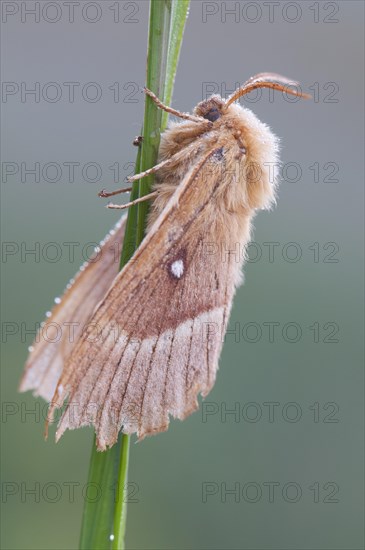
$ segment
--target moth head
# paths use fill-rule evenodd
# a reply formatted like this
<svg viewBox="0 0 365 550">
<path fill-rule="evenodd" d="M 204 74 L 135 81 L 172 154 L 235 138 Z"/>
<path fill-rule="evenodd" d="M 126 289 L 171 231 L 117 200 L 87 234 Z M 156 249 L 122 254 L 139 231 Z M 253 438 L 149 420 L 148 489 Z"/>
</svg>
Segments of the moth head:
<svg viewBox="0 0 365 550">
<path fill-rule="evenodd" d="M 194 110 L 194 114 L 203 118 L 211 122 L 215 122 L 217 120 L 221 118 L 223 112 L 223 108 L 225 104 L 224 100 L 220 96 L 216 95 L 212 95 L 210 98 L 201 102 L 196 106 Z"/>
<path fill-rule="evenodd" d="M 199 103 L 194 110 L 194 114 L 212 122 L 216 121 L 229 112 L 229 107 L 237 100 L 241 97 L 258 88 L 271 88 L 278 91 L 282 91 L 289 94 L 305 98 L 310 98 L 310 95 L 302 92 L 298 89 L 299 83 L 291 80 L 283 76 L 273 73 L 259 73 L 249 79 L 231 95 L 225 101 L 218 95 L 213 95 L 209 98 Z M 289 88 L 289 85 L 294 86 L 294 88 Z"/>
<path fill-rule="evenodd" d="M 194 115 L 199 117 L 200 122 L 204 119 L 210 123 L 204 125 L 204 130 L 208 133 L 215 128 L 218 132 L 228 132 L 230 142 L 234 144 L 226 154 L 221 156 L 224 160 L 230 173 L 237 168 L 238 176 L 234 180 L 240 183 L 232 189 L 230 207 L 233 208 L 236 203 L 252 209 L 262 209 L 269 208 L 275 198 L 276 176 L 278 160 L 278 140 L 267 125 L 263 123 L 249 110 L 236 103 L 239 98 L 258 88 L 269 88 L 299 97 L 310 98 L 311 96 L 302 92 L 298 83 L 276 73 L 260 73 L 249 79 L 225 100 L 218 95 L 214 95 L 198 104 L 194 110 Z"/>
</svg>

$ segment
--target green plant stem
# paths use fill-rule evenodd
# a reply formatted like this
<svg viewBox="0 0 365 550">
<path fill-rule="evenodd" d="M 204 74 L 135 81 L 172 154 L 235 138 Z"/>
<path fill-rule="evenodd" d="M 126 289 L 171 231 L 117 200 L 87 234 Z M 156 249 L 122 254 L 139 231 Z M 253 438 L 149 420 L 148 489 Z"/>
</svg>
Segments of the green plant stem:
<svg viewBox="0 0 365 550">
<path fill-rule="evenodd" d="M 165 85 L 171 17 L 171 2 L 167 0 L 152 1 L 150 4 L 150 23 L 149 28 L 146 85 L 151 90 L 161 99 L 165 100 Z M 141 169 L 142 171 L 149 167 L 153 166 L 157 161 L 160 138 L 162 112 L 156 106 L 150 97 L 146 96 L 145 113 L 143 127 L 143 137 L 141 159 Z M 138 204 L 138 208 L 136 244 L 140 244 L 144 236 L 145 231 L 145 227 L 148 211 L 148 202 Z M 153 175 L 145 178 L 139 182 L 139 196 L 143 196 L 149 193 L 154 179 Z M 164 41 L 162 37 L 168 37 Z"/>
<path fill-rule="evenodd" d="M 150 23 L 149 30 L 146 86 L 155 93 L 163 103 L 170 105 L 178 61 L 190 0 L 151 0 L 150 7 Z M 141 162 L 141 172 L 157 163 L 161 132 L 166 128 L 168 115 L 156 106 L 148 95 L 146 99 Z M 138 205 L 138 223 L 136 241 L 138 246 L 144 237 L 145 227 L 148 211 L 148 202 Z M 151 175 L 140 181 L 139 196 L 143 196 L 149 193 L 155 177 Z M 168 37 L 167 41 L 162 37 Z"/>
<path fill-rule="evenodd" d="M 127 505 L 124 499 L 128 473 L 130 438 L 126 434 L 121 434 L 116 445 L 104 453 L 97 453 L 94 439 L 91 457 L 88 482 L 94 484 L 99 491 L 99 498 L 94 502 L 85 502 L 80 544 L 80 550 L 124 550 L 125 546 L 124 542 L 126 525 Z M 150 5 L 146 85 L 165 103 L 170 104 L 182 38 L 190 0 L 151 0 Z M 136 163 L 136 174 L 152 166 L 157 162 L 161 131 L 166 127 L 167 116 L 158 109 L 151 99 L 147 96 L 145 106 L 142 147 L 138 151 Z M 120 269 L 127 263 L 144 237 L 148 208 L 148 203 L 142 203 L 129 209 L 121 256 Z M 154 178 L 151 176 L 133 184 L 130 200 L 149 193 Z"/>
<path fill-rule="evenodd" d="M 128 435 L 122 434 L 120 438 L 121 442 L 121 451 L 117 487 L 117 500 L 115 508 L 114 518 L 115 522 L 114 527 L 114 538 L 112 546 L 112 550 L 119 550 L 124 549 L 125 545 L 124 544 L 126 525 L 127 513 L 127 503 L 124 499 L 124 493 L 125 487 L 128 482 L 129 451 L 130 447 L 130 438 Z"/>
<path fill-rule="evenodd" d="M 111 548 L 111 536 L 113 533 L 113 527 L 115 503 L 117 499 L 115 480 L 118 479 L 118 474 L 120 451 L 122 443 L 122 438 L 119 438 L 117 444 L 108 451 L 101 453 L 96 451 L 96 442 L 94 437 L 89 470 L 88 483 L 88 487 L 94 487 L 97 496 L 92 500 L 85 500 L 82 526 L 80 540 L 80 549 L 85 550 L 102 550 Z"/>
</svg>

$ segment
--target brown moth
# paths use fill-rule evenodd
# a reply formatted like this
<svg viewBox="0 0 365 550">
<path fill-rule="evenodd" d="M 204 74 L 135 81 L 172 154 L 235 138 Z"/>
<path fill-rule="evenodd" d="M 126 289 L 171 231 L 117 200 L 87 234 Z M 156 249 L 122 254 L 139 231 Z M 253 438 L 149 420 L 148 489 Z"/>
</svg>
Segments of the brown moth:
<svg viewBox="0 0 365 550">
<path fill-rule="evenodd" d="M 139 438 L 167 430 L 170 416 L 183 419 L 198 408 L 198 393 L 205 397 L 214 386 L 220 353 L 236 287 L 240 284 L 242 263 L 237 257 L 237 245 L 241 250 L 249 242 L 252 221 L 258 209 L 270 208 L 275 196 L 275 182 L 271 176 L 271 168 L 278 163 L 278 141 L 267 126 L 259 121 L 251 111 L 234 102 L 255 88 L 267 87 L 304 97 L 310 97 L 287 86 L 293 82 L 277 74 L 262 73 L 250 79 L 226 100 L 215 95 L 197 105 L 192 115 L 164 106 L 151 91 L 145 90 L 159 107 L 184 120 L 171 124 L 162 136 L 159 164 L 143 173 L 132 177 L 131 182 L 156 172 L 156 182 L 152 193 L 126 205 L 109 204 L 109 208 L 123 208 L 148 199 L 152 200 L 146 236 L 129 263 L 119 273 L 107 240 L 101 244 L 101 260 L 84 266 L 42 327 L 42 333 L 62 324 L 77 325 L 73 340 L 67 331 L 55 342 L 47 341 L 39 335 L 31 350 L 20 387 L 21 391 L 32 390 L 50 402 L 49 419 L 53 419 L 55 410 L 67 403 L 58 425 L 56 440 L 67 430 L 93 424 L 96 430 L 98 450 L 104 450 L 115 443 L 121 430 L 126 434 L 136 433 Z M 117 228 L 116 239 L 120 242 L 124 231 L 124 220 Z M 111 196 L 119 192 L 105 193 L 100 196 Z"/>
</svg>

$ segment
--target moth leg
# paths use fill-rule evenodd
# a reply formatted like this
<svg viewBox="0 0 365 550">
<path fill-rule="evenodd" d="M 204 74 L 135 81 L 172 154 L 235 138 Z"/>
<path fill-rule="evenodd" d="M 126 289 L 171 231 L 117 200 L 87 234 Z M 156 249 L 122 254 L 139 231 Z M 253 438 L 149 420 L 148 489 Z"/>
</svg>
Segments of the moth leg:
<svg viewBox="0 0 365 550">
<path fill-rule="evenodd" d="M 133 176 L 128 176 L 127 181 L 131 183 L 135 181 L 139 180 L 147 176 L 155 173 L 160 169 L 164 167 L 170 163 L 175 161 L 175 160 L 174 156 L 170 158 L 161 162 L 154 166 L 140 173 Z"/>
<path fill-rule="evenodd" d="M 129 176 L 126 180 L 130 183 L 132 183 L 143 178 L 147 176 L 155 173 L 162 168 L 166 167 L 179 161 L 187 157 L 192 152 L 194 152 L 194 148 L 190 147 L 176 153 L 169 158 L 142 172 L 133 176 Z M 195 149 L 196 151 L 196 146 Z"/>
<path fill-rule="evenodd" d="M 137 204 L 151 199 L 157 196 L 158 193 L 159 192 L 155 191 L 148 194 L 128 203 L 122 205 L 114 204 L 109 204 L 108 203 L 107 208 L 112 209 L 125 209 Z"/>
<path fill-rule="evenodd" d="M 166 160 L 143 172 L 134 176 L 128 177 L 127 179 L 129 182 L 133 182 L 156 172 L 161 168 L 167 165 L 175 160 L 173 156 L 172 158 Z M 102 198 L 110 197 L 118 194 L 132 192 L 132 187 L 128 188 L 124 188 L 110 192 L 109 192 L 104 189 L 97 195 Z"/>
<path fill-rule="evenodd" d="M 195 122 L 202 123 L 202 122 L 210 126 L 212 125 L 212 122 L 202 117 L 197 116 L 186 113 L 181 112 L 174 109 L 163 104 L 159 99 L 152 91 L 147 88 L 143 88 L 146 93 L 154 102 L 158 107 L 166 112 L 183 119 L 188 120 Z"/>
<path fill-rule="evenodd" d="M 160 169 L 169 165 L 175 162 L 181 155 L 180 151 L 173 156 L 142 172 L 133 176 L 129 176 L 127 179 L 128 182 L 132 183 L 143 178 L 147 176 L 156 173 Z M 130 192 L 133 188 L 124 188 L 112 192 L 108 192 L 104 189 L 97 195 L 103 198 L 108 197 L 122 193 L 126 192 Z"/>
<path fill-rule="evenodd" d="M 112 192 L 108 192 L 104 189 L 98 193 L 98 196 L 102 198 L 104 198 L 116 195 L 122 193 L 129 193 L 132 191 L 132 187 L 128 187 L 130 188 L 125 188 L 117 190 Z"/>
</svg>

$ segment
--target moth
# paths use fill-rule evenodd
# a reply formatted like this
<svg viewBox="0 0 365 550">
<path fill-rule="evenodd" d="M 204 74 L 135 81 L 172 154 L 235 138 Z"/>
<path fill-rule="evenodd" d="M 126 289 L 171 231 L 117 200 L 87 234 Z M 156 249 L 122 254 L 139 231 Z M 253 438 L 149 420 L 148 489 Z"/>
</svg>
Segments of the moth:
<svg viewBox="0 0 365 550">
<path fill-rule="evenodd" d="M 237 246 L 242 251 L 249 241 L 253 218 L 258 210 L 268 208 L 274 203 L 276 182 L 272 175 L 272 167 L 278 164 L 278 138 L 253 113 L 236 102 L 240 97 L 257 88 L 270 88 L 303 97 L 310 97 L 296 89 L 287 87 L 294 82 L 274 73 L 261 73 L 249 79 L 227 99 L 214 95 L 198 104 L 192 114 L 179 112 L 165 105 L 149 90 L 145 90 L 158 107 L 182 120 L 170 124 L 161 139 L 159 163 L 155 166 L 129 179 L 134 181 L 156 173 L 154 188 L 150 194 L 126 205 L 108 204 L 110 208 L 123 208 L 144 200 L 151 201 L 146 236 L 129 263 L 119 272 L 110 243 L 112 234 L 100 244 L 100 261 L 86 263 L 44 322 L 30 352 L 20 386 L 21 391 L 31 390 L 50 402 L 48 421 L 54 421 L 55 412 L 66 404 L 58 423 L 56 441 L 67 430 L 94 424 L 98 450 L 104 450 L 115 443 L 121 430 L 127 434 L 137 433 L 138 439 L 167 430 L 171 416 L 182 420 L 198 408 L 198 395 L 207 396 L 215 382 L 219 358 L 235 291 L 241 280 L 243 254 L 237 255 Z M 123 239 L 125 223 L 124 217 L 112 233 L 117 243 Z M 124 190 L 101 192 L 101 196 L 112 196 Z M 72 327 L 73 331 L 66 330 L 57 338 L 59 327 Z"/>
</svg>

